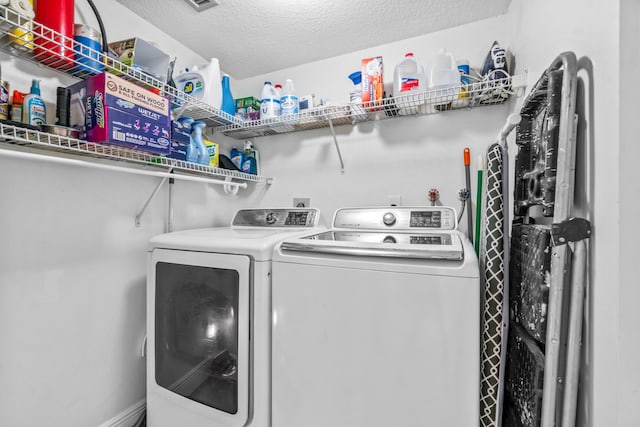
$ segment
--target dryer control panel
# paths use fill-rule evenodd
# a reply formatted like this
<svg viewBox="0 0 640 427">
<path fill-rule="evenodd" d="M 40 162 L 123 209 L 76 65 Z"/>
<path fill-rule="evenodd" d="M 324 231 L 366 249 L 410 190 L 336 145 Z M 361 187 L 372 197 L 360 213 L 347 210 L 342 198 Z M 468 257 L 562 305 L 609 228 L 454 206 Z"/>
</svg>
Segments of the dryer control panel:
<svg viewBox="0 0 640 427">
<path fill-rule="evenodd" d="M 266 227 L 303 228 L 309 228 L 316 227 L 319 222 L 319 212 L 317 209 L 305 208 L 275 208 L 273 209 L 245 209 L 237 211 L 232 222 L 232 227 Z"/>
<path fill-rule="evenodd" d="M 332 225 L 337 228 L 376 230 L 406 230 L 448 231 L 457 229 L 457 218 L 455 210 L 449 207 L 435 206 L 431 207 L 393 207 L 371 208 L 346 208 L 336 211 Z"/>
</svg>

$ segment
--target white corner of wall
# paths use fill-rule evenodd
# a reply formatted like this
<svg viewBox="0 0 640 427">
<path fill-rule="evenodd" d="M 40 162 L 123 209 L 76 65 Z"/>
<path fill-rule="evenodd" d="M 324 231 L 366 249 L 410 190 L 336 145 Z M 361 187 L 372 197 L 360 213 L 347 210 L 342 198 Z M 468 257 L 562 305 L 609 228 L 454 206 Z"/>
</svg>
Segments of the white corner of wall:
<svg viewBox="0 0 640 427">
<path fill-rule="evenodd" d="M 103 423 L 98 427 L 133 427 L 138 419 L 143 414 L 146 409 L 146 399 L 143 399 L 138 402 L 124 410 L 109 420 Z"/>
</svg>

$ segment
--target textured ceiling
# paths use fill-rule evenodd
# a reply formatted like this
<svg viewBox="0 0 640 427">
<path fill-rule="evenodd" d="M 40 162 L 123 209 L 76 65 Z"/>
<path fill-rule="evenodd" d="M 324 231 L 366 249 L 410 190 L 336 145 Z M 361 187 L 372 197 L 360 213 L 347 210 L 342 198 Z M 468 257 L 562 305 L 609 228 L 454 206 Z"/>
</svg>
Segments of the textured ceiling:
<svg viewBox="0 0 640 427">
<path fill-rule="evenodd" d="M 278 0 L 219 0 L 220 5 L 198 13 L 183 0 L 117 0 L 122 4 L 205 58 L 217 57 L 223 69 L 237 79 L 242 79 L 391 42 L 417 36 L 506 13 L 511 0 Z"/>
</svg>

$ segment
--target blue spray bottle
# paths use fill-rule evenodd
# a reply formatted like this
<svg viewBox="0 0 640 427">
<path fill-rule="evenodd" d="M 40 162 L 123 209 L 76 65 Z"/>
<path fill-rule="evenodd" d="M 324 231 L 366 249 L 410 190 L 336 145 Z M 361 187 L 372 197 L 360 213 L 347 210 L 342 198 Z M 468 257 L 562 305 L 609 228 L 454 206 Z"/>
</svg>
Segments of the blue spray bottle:
<svg viewBox="0 0 640 427">
<path fill-rule="evenodd" d="M 192 124 L 193 133 L 192 136 L 195 144 L 199 153 L 198 163 L 209 166 L 210 162 L 209 153 L 204 142 L 204 129 L 206 126 L 205 122 L 197 121 Z"/>
<path fill-rule="evenodd" d="M 186 154 L 186 161 L 195 163 L 199 163 L 199 155 L 198 148 L 193 138 L 193 127 L 194 119 L 188 116 L 182 116 L 176 120 L 189 132 L 190 136 L 190 142 L 187 147 Z"/>
</svg>

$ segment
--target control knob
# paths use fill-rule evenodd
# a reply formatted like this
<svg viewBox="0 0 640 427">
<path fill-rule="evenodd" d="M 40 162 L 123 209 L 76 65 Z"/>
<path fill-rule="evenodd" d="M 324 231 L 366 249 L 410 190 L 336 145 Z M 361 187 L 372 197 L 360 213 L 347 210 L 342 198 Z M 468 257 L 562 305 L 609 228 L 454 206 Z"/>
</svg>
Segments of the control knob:
<svg viewBox="0 0 640 427">
<path fill-rule="evenodd" d="M 273 212 L 269 212 L 266 216 L 266 220 L 267 224 L 273 224 L 277 221 L 277 217 Z"/>
<path fill-rule="evenodd" d="M 383 223 L 388 226 L 391 226 L 395 224 L 396 222 L 396 217 L 392 212 L 388 212 L 383 215 Z"/>
</svg>

